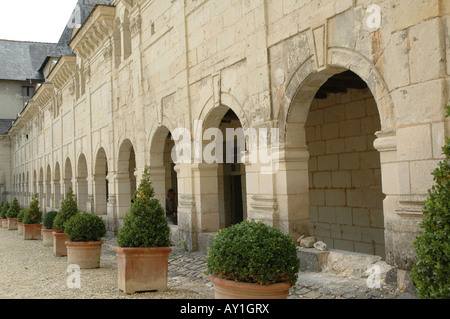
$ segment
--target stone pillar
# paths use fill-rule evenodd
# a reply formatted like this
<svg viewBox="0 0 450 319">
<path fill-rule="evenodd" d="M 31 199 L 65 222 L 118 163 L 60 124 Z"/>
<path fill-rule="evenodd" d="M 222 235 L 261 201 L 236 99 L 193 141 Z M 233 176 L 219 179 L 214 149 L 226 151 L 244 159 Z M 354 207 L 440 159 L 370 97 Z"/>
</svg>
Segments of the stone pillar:
<svg viewBox="0 0 450 319">
<path fill-rule="evenodd" d="M 279 208 L 279 226 L 282 231 L 290 235 L 295 243 L 301 234 L 306 236 L 311 235 L 310 224 L 309 182 L 309 153 L 307 148 L 298 147 L 294 148 L 283 147 L 274 158 L 278 161 L 277 170 L 275 174 L 276 196 Z"/>
<path fill-rule="evenodd" d="M 383 203 L 383 207 L 385 227 L 385 240 L 386 262 L 391 265 L 397 267 L 397 283 L 399 288 L 403 290 L 412 290 L 412 282 L 409 278 L 409 271 L 414 261 L 414 250 L 412 245 L 418 230 L 418 224 L 422 218 L 421 207 L 421 199 L 416 196 L 408 195 L 410 187 L 409 176 L 409 172 L 403 169 L 405 163 L 399 162 L 397 146 L 397 134 L 396 130 L 388 130 L 375 133 L 377 138 L 374 142 L 374 146 L 380 153 L 380 157 L 382 181 L 382 190 L 385 197 Z"/>
<path fill-rule="evenodd" d="M 191 165 L 183 163 L 181 164 L 177 164 L 174 169 L 177 173 L 178 191 L 178 239 L 186 244 L 189 249 L 195 251 L 199 249 L 198 236 L 197 216 L 196 209 L 196 197 L 193 192 L 194 190 L 193 185 L 193 176 L 192 178 L 193 171 Z"/>
<path fill-rule="evenodd" d="M 107 209 L 108 195 L 106 192 L 106 184 L 107 180 L 106 175 L 100 174 L 102 175 L 95 175 L 92 177 L 93 183 L 92 188 L 93 192 L 92 199 L 93 211 L 98 215 L 107 215 Z"/>
<path fill-rule="evenodd" d="M 131 205 L 130 179 L 128 170 L 125 172 L 118 172 L 115 174 L 114 183 L 116 206 L 116 218 L 120 219 L 124 219 L 129 210 Z"/>
<path fill-rule="evenodd" d="M 210 232 L 215 232 L 219 230 L 219 206 L 218 183 L 218 164 L 195 163 L 197 164 L 192 164 L 192 174 L 194 186 L 195 205 L 198 212 L 197 219 L 197 227 L 199 233 Z"/>
<path fill-rule="evenodd" d="M 166 168 L 163 166 L 151 166 L 149 170 L 150 174 L 151 181 L 155 191 L 155 198 L 157 198 L 160 202 L 163 207 L 165 207 L 166 190 L 166 181 L 165 177 L 166 173 Z"/>
</svg>

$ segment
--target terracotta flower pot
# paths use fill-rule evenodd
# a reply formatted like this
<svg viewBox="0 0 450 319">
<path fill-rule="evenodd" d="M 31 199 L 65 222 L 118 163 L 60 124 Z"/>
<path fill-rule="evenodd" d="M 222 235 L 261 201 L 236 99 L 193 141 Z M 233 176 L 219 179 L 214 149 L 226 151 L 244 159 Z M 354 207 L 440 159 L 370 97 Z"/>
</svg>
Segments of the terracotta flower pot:
<svg viewBox="0 0 450 319">
<path fill-rule="evenodd" d="M 24 229 L 23 230 L 23 238 L 26 240 L 40 240 L 41 238 L 41 234 L 42 224 L 23 224 Z"/>
<path fill-rule="evenodd" d="M 74 264 L 78 265 L 81 269 L 85 269 L 100 268 L 100 263 L 101 249 L 104 241 L 81 242 L 77 242 L 67 241 L 65 242 L 67 249 L 68 265 Z"/>
<path fill-rule="evenodd" d="M 53 238 L 53 244 L 54 256 L 61 257 L 63 256 L 67 256 L 67 249 L 65 243 L 69 239 L 68 236 L 64 233 L 60 231 L 54 231 L 52 232 Z"/>
<path fill-rule="evenodd" d="M 23 235 L 23 228 L 24 230 L 23 223 L 21 222 L 17 222 L 18 232 L 19 235 Z"/>
<path fill-rule="evenodd" d="M 18 229 L 17 222 L 17 218 L 8 218 L 8 230 L 16 230 Z"/>
<path fill-rule="evenodd" d="M 170 247 L 148 248 L 127 248 L 115 247 L 118 258 L 118 287 L 124 292 L 128 294 L 132 294 L 136 292 L 147 291 L 167 291 L 168 259 L 169 255 L 172 250 Z"/>
<path fill-rule="evenodd" d="M 8 222 L 7 218 L 2 218 L 2 228 L 7 229 L 8 227 Z"/>
<path fill-rule="evenodd" d="M 215 299 L 285 299 L 288 297 L 291 286 L 289 282 L 284 282 L 267 285 L 255 284 L 222 279 L 211 275 L 210 280 L 214 285 Z"/>
<path fill-rule="evenodd" d="M 52 232 L 56 231 L 56 229 L 42 229 L 42 233 L 43 245 L 46 246 L 53 246 L 53 236 Z"/>
</svg>

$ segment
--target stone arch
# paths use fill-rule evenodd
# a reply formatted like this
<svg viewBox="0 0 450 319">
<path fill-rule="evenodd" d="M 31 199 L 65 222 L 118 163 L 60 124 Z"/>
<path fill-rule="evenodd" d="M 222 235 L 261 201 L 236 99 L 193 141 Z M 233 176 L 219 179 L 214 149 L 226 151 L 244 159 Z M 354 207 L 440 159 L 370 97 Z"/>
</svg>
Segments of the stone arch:
<svg viewBox="0 0 450 319">
<path fill-rule="evenodd" d="M 207 100 L 202 109 L 197 119 L 204 122 L 210 117 L 211 112 L 217 112 L 217 117 L 218 119 L 223 111 L 222 118 L 229 108 L 236 114 L 239 119 L 244 130 L 250 127 L 251 124 L 247 117 L 247 114 L 244 109 L 236 98 L 232 94 L 225 92 L 221 92 L 221 100 L 220 105 L 217 105 L 214 100 L 214 96 L 212 96 Z M 221 118 L 216 120 L 220 121 Z M 215 109 L 219 109 L 215 111 Z"/>
<path fill-rule="evenodd" d="M 172 157 L 172 152 L 175 146 L 175 142 L 172 138 L 172 132 L 166 125 L 159 125 L 153 133 L 150 142 L 150 174 L 155 193 L 155 197 L 164 205 L 166 198 L 167 191 L 170 189 L 174 189 L 176 196 L 178 196 L 178 175 L 175 169 L 175 163 Z M 177 220 L 174 218 L 169 220 L 170 223 L 177 224 Z M 174 202 L 178 202 L 177 197 L 176 197 Z"/>
<path fill-rule="evenodd" d="M 136 189 L 136 177 L 135 173 L 136 169 L 136 151 L 134 145 L 130 139 L 127 138 L 123 140 L 118 149 L 117 160 L 117 170 L 115 178 L 116 182 L 117 205 L 118 215 L 119 218 L 124 218 L 130 207 L 132 198 Z"/>
<path fill-rule="evenodd" d="M 93 173 L 93 188 L 94 192 L 93 197 L 95 209 L 95 213 L 98 215 L 107 215 L 107 205 L 109 193 L 109 184 L 108 177 L 109 171 L 108 158 L 105 150 L 103 147 L 99 147 L 96 154 L 95 159 Z"/>
<path fill-rule="evenodd" d="M 59 162 L 57 161 L 55 165 L 54 174 L 54 206 L 57 210 L 58 209 L 60 208 L 61 196 L 61 171 Z"/>
<path fill-rule="evenodd" d="M 330 48 L 329 53 L 329 66 L 318 71 L 313 57 L 305 61 L 287 84 L 286 92 L 279 115 L 279 122 L 282 142 L 284 148 L 282 161 L 286 161 L 286 167 L 279 180 L 284 182 L 277 189 L 279 201 L 282 210 L 286 209 L 287 220 L 292 219 L 292 224 L 287 227 L 291 230 L 299 225 L 301 230 L 298 235 L 306 233 L 318 236 L 333 248 L 364 252 L 385 256 L 384 245 L 383 200 L 380 155 L 373 146 L 376 131 L 391 129 L 395 124 L 393 105 L 384 81 L 374 65 L 369 60 L 350 50 L 341 48 Z M 361 115 L 361 121 L 370 118 L 371 123 L 375 123 L 375 116 L 379 124 L 373 126 L 374 131 L 364 133 L 359 127 L 351 132 L 353 141 L 359 138 L 362 144 L 354 147 L 350 145 L 350 137 L 342 134 L 342 130 L 350 131 L 350 119 L 347 113 L 348 106 L 338 98 L 330 105 L 317 102 L 319 90 L 332 79 L 343 79 L 348 72 L 367 85 L 368 98 L 375 102 L 361 102 L 362 109 L 366 114 Z M 358 163 L 351 167 L 345 163 L 350 158 L 357 158 Z M 325 130 L 330 128 L 332 123 L 338 128 L 336 132 L 324 134 Z M 365 105 L 370 103 L 375 110 L 368 115 Z M 360 183 L 355 182 L 364 174 L 371 177 Z M 340 234 L 335 236 L 325 226 L 339 230 Z M 318 117 L 315 125 L 311 111 L 322 116 Z M 367 235 L 350 235 L 352 230 Z M 311 146 L 314 144 L 324 148 L 320 149 Z M 363 205 L 362 198 L 369 203 Z M 342 119 L 332 119 L 333 115 Z M 339 109 L 340 113 L 331 113 Z M 367 199 L 375 199 L 373 203 Z M 324 121 L 327 116 L 329 121 Z"/>
<path fill-rule="evenodd" d="M 52 209 L 52 197 L 53 197 L 51 185 L 52 178 L 51 167 L 49 163 L 47 166 L 45 182 L 46 204 L 45 202 L 46 211 L 48 211 Z"/>
<path fill-rule="evenodd" d="M 281 143 L 285 143 L 289 144 L 288 137 L 289 133 L 287 127 L 288 123 L 304 123 L 308 114 L 309 108 L 314 97 L 319 88 L 332 76 L 343 72 L 349 70 L 359 76 L 368 86 L 376 102 L 380 116 L 382 130 L 388 130 L 395 127 L 395 119 L 393 103 L 386 84 L 382 76 L 373 63 L 368 59 L 359 53 L 349 49 L 333 47 L 329 49 L 329 62 L 328 67 L 322 70 L 317 70 L 314 55 L 307 59 L 300 65 L 286 85 L 286 88 L 279 112 L 278 119 L 280 131 Z M 291 107 L 295 104 L 296 108 Z"/>
<path fill-rule="evenodd" d="M 232 145 L 227 145 L 227 128 L 245 130 L 250 125 L 238 101 L 229 94 L 222 94 L 222 101 L 221 105 L 215 105 L 211 99 L 207 102 L 200 115 L 202 127 L 195 130 L 195 141 L 201 141 L 202 162 L 195 168 L 194 177 L 198 179 L 196 193 L 197 202 L 196 206 L 201 212 L 201 222 L 200 231 L 205 232 L 216 231 L 243 220 L 247 218 L 246 191 L 246 179 L 245 166 L 241 161 L 245 146 L 245 139 L 242 140 L 244 145 L 235 142 L 235 137 L 231 136 Z M 202 140 L 210 137 L 202 135 L 208 128 L 217 128 L 222 135 L 222 141 L 211 135 L 211 140 Z M 205 155 L 204 149 L 211 143 L 216 143 L 215 154 L 211 158 L 208 150 Z M 226 146 L 230 146 L 232 152 L 229 159 Z"/>
<path fill-rule="evenodd" d="M 85 154 L 81 153 L 78 158 L 77 168 L 76 185 L 77 191 L 76 189 L 77 201 L 78 207 L 80 211 L 87 211 L 88 197 L 88 179 L 87 181 L 89 175 L 88 170 L 88 164 Z"/>
<path fill-rule="evenodd" d="M 63 174 L 62 179 L 63 177 L 64 191 L 64 197 L 66 194 L 70 187 L 75 194 L 76 190 L 77 189 L 74 189 L 72 180 L 73 178 L 73 173 L 72 162 L 70 159 L 70 157 L 67 157 L 65 162 L 64 163 Z"/>
</svg>

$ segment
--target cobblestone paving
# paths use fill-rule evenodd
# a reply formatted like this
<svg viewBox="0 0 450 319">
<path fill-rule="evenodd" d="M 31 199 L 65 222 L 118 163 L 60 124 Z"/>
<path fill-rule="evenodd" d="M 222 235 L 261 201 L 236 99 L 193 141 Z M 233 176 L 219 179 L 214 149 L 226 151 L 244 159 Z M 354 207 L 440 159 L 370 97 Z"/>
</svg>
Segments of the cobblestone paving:
<svg viewBox="0 0 450 319">
<path fill-rule="evenodd" d="M 291 291 L 289 299 L 414 299 L 418 297 L 399 291 L 392 285 L 382 283 L 379 289 L 373 288 L 369 288 L 365 279 L 345 277 L 333 274 L 327 273 L 300 272 L 296 286 Z M 205 254 L 198 252 L 186 252 L 175 249 L 171 255 L 169 262 L 169 276 L 177 278 L 183 277 L 188 278 L 194 283 L 197 283 L 199 287 L 204 287 L 203 292 L 208 291 L 209 287 L 212 291 L 212 285 L 209 281 L 208 276 L 204 274 L 206 267 L 206 261 Z"/>
</svg>

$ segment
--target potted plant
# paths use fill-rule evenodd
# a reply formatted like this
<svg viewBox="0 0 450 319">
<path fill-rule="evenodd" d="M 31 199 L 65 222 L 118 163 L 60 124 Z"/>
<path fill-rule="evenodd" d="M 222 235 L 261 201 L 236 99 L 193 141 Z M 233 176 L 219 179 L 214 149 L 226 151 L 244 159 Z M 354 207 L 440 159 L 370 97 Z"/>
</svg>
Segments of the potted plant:
<svg viewBox="0 0 450 319">
<path fill-rule="evenodd" d="M 11 230 L 16 230 L 18 229 L 17 224 L 17 217 L 20 212 L 20 205 L 16 197 L 15 197 L 9 209 L 6 214 L 8 225 L 8 229 Z"/>
<path fill-rule="evenodd" d="M 43 220 L 43 226 L 42 233 L 43 245 L 46 246 L 53 246 L 53 232 L 57 230 L 53 227 L 55 216 L 56 218 L 57 212 L 58 211 L 51 211 L 47 213 L 46 213 Z"/>
<path fill-rule="evenodd" d="M 450 299 L 450 139 L 447 135 L 445 138 L 445 144 L 442 149 L 445 158 L 439 162 L 438 166 L 433 172 L 434 185 L 428 191 L 428 196 L 425 202 L 422 210 L 423 214 L 423 219 L 419 225 L 420 229 L 413 244 L 416 257 L 411 270 L 411 279 L 413 280 L 418 296 L 422 299 Z M 446 106 L 446 117 L 450 118 L 450 106 Z"/>
<path fill-rule="evenodd" d="M 129 212 L 125 218 L 124 223 L 118 233 L 117 238 L 118 247 L 115 248 L 118 258 L 118 284 L 119 288 L 126 293 L 132 294 L 138 291 L 167 291 L 168 257 L 171 251 L 170 228 L 163 208 L 158 200 L 154 196 L 154 190 L 151 183 L 148 168 L 146 166 L 139 186 L 133 197 L 133 203 Z"/>
<path fill-rule="evenodd" d="M 65 242 L 67 249 L 68 264 L 77 264 L 82 269 L 100 268 L 100 260 L 101 250 L 103 243 L 100 239 L 106 235 L 106 225 L 102 218 L 92 213 L 83 212 L 75 215 L 68 220 L 65 224 L 65 232 L 69 239 L 69 240 Z"/>
<path fill-rule="evenodd" d="M 29 209 L 27 209 L 24 215 L 22 220 L 24 229 L 23 230 L 23 238 L 26 240 L 41 240 L 42 218 L 42 213 L 39 208 L 38 194 L 35 194 L 32 199 L 30 203 Z"/>
<path fill-rule="evenodd" d="M 296 284 L 300 264 L 295 244 L 289 236 L 282 233 L 279 229 L 265 225 L 264 223 L 248 220 L 219 231 L 213 240 L 208 252 L 206 274 L 210 274 L 210 279 L 214 285 L 215 299 L 285 299 L 289 294 L 289 289 Z"/>
<path fill-rule="evenodd" d="M 53 238 L 54 256 L 67 256 L 67 249 L 65 243 L 68 239 L 68 236 L 64 233 L 65 223 L 67 221 L 73 216 L 79 213 L 74 193 L 73 194 L 72 188 L 69 188 L 64 199 L 61 203 L 61 208 L 54 219 L 53 228 L 57 229 L 56 231 L 52 232 Z"/>
<path fill-rule="evenodd" d="M 0 213 L 1 221 L 1 227 L 3 228 L 7 228 L 7 219 L 6 215 L 10 207 L 10 205 L 8 201 L 7 201 L 3 203 Z"/>
<path fill-rule="evenodd" d="M 27 209 L 20 211 L 17 217 L 17 221 L 18 233 L 19 235 L 23 235 L 23 229 L 24 229 L 22 220 L 27 210 Z"/>
</svg>

